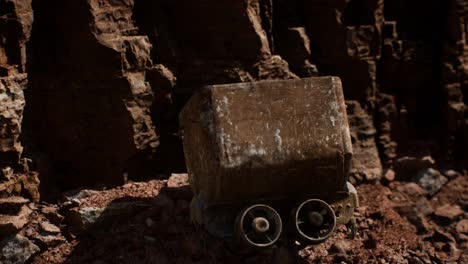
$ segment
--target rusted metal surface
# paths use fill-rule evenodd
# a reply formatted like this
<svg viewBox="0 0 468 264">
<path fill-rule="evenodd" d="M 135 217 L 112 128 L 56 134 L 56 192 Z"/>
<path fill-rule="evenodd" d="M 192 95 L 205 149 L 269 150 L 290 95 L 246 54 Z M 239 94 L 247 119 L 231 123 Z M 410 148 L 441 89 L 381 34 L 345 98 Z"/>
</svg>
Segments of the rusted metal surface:
<svg viewBox="0 0 468 264">
<path fill-rule="evenodd" d="M 208 205 L 230 203 L 241 203 L 258 199 L 280 199 L 304 196 L 330 197 L 345 189 L 352 152 L 341 83 L 338 77 L 322 77 L 298 80 L 270 81 L 209 86 L 202 89 L 191 98 L 180 114 L 180 122 L 184 138 L 184 149 L 192 187 L 196 195 Z"/>
</svg>

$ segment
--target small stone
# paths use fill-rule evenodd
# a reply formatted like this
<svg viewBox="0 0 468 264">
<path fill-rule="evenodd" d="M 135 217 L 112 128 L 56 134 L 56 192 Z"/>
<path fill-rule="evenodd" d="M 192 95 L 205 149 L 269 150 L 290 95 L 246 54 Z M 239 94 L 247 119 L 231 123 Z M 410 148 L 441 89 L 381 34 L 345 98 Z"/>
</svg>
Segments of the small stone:
<svg viewBox="0 0 468 264">
<path fill-rule="evenodd" d="M 66 241 L 66 240 L 62 235 L 58 234 L 46 234 L 40 233 L 42 234 L 36 233 L 28 237 L 34 238 L 34 240 L 38 242 L 40 241 L 43 244 L 41 245 L 54 246 L 60 244 Z"/>
<path fill-rule="evenodd" d="M 58 225 L 59 224 L 63 221 L 64 217 L 60 214 L 58 212 L 58 208 L 50 206 L 45 206 L 41 208 L 41 212 L 45 215 L 46 218 L 54 224 Z"/>
<path fill-rule="evenodd" d="M 430 196 L 432 196 L 436 194 L 448 181 L 449 180 L 438 171 L 434 169 L 430 168 L 426 168 L 419 171 L 417 175 L 415 180 L 421 187 L 427 191 Z"/>
<path fill-rule="evenodd" d="M 454 170 L 446 170 L 442 172 L 444 176 L 445 176 L 449 179 L 454 179 L 461 175 L 461 174 Z"/>
<path fill-rule="evenodd" d="M 441 206 L 436 209 L 434 214 L 439 217 L 444 219 L 452 221 L 454 220 L 463 214 L 465 212 L 457 205 L 446 204 L 442 206 Z"/>
<path fill-rule="evenodd" d="M 468 219 L 462 219 L 464 220 L 459 221 L 456 226 L 456 229 L 457 233 L 461 233 L 466 234 L 468 233 Z"/>
<path fill-rule="evenodd" d="M 42 230 L 48 233 L 55 234 L 56 234 L 60 233 L 60 229 L 56 226 L 48 222 L 41 222 L 40 225 Z"/>
<path fill-rule="evenodd" d="M 340 240 L 341 241 L 336 241 L 329 249 L 328 251 L 331 253 L 335 253 L 345 255 L 351 252 L 351 246 L 349 242 L 348 241 Z"/>
<path fill-rule="evenodd" d="M 392 169 L 388 169 L 384 174 L 384 178 L 386 182 L 391 182 L 395 180 L 395 173 Z"/>
<path fill-rule="evenodd" d="M 1 241 L 0 248 L 1 248 L 0 255 L 0 263 L 7 264 L 13 264 L 26 263 L 30 257 L 37 253 L 41 249 L 25 237 L 18 234 L 17 235 L 8 237 Z"/>
<path fill-rule="evenodd" d="M 171 174 L 171 175 L 167 182 L 167 187 L 171 188 L 175 188 L 183 186 L 189 185 L 188 174 L 183 173 L 185 174 Z"/>
<path fill-rule="evenodd" d="M 105 209 L 103 208 L 89 207 L 85 207 L 83 208 L 70 210 L 67 216 L 67 219 L 70 224 L 75 227 L 82 229 L 86 229 L 90 227 L 95 223 L 96 223 L 101 215 L 104 211 Z"/>
</svg>

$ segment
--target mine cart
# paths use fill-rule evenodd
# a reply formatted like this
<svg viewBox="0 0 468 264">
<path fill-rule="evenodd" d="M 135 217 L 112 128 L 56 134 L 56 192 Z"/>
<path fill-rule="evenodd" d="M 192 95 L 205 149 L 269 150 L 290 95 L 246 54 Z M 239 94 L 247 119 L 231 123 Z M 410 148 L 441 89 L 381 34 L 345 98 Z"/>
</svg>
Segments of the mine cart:
<svg viewBox="0 0 468 264">
<path fill-rule="evenodd" d="M 187 167 L 191 186 L 194 192 L 194 197 L 191 203 L 191 217 L 194 224 L 210 236 L 228 241 L 235 245 L 248 248 L 265 248 L 273 245 L 279 240 L 290 240 L 299 245 L 315 244 L 323 242 L 332 235 L 338 224 L 346 224 L 354 231 L 353 211 L 358 205 L 356 190 L 347 180 L 352 156 L 352 149 L 344 99 L 340 79 L 336 77 L 322 77 L 296 80 L 270 81 L 216 85 L 202 88 L 191 97 L 180 114 L 180 124 Z"/>
</svg>

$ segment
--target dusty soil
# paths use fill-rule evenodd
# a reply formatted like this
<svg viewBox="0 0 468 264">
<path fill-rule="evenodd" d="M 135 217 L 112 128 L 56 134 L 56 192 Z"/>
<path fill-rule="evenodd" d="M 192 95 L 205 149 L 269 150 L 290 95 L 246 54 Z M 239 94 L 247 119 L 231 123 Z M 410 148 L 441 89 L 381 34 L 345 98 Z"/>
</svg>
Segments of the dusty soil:
<svg viewBox="0 0 468 264">
<path fill-rule="evenodd" d="M 58 224 L 66 240 L 48 248 L 33 259 L 31 263 L 222 263 L 451 263 L 468 263 L 468 229 L 467 224 L 468 176 L 456 176 L 436 194 L 431 197 L 417 183 L 394 181 L 386 185 L 378 184 L 363 184 L 357 187 L 360 198 L 360 206 L 356 211 L 358 230 L 357 237 L 353 240 L 347 239 L 345 228 L 339 228 L 335 236 L 323 244 L 295 251 L 282 246 L 269 251 L 245 256 L 237 256 L 224 249 L 222 243 L 211 245 L 208 251 L 204 249 L 190 222 L 188 206 L 192 194 L 186 182 L 177 175 L 167 180 L 154 180 L 146 182 L 130 183 L 113 189 L 86 191 L 67 195 L 58 206 L 58 214 L 63 214 L 65 218 Z M 107 209 L 126 206 L 133 208 L 108 217 L 101 215 L 100 220 L 83 230 L 69 221 L 69 212 L 92 207 Z"/>
</svg>

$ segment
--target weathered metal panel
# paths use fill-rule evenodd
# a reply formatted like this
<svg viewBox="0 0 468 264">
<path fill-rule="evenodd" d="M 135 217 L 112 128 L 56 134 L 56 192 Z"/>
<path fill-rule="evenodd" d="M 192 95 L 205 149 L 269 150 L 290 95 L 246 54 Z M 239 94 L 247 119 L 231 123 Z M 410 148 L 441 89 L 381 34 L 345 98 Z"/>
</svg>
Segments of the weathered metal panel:
<svg viewBox="0 0 468 264">
<path fill-rule="evenodd" d="M 312 195 L 327 196 L 343 190 L 352 153 L 341 83 L 337 77 L 322 77 L 298 80 L 268 81 L 209 86 L 203 89 L 192 97 L 182 111 L 180 117 L 181 126 L 184 132 L 184 150 L 194 192 L 209 204 L 218 203 L 231 203 L 264 199 L 281 199 L 285 197 Z"/>
</svg>

